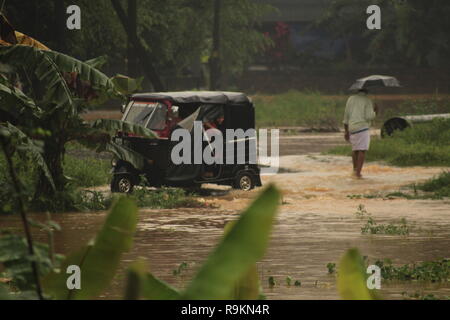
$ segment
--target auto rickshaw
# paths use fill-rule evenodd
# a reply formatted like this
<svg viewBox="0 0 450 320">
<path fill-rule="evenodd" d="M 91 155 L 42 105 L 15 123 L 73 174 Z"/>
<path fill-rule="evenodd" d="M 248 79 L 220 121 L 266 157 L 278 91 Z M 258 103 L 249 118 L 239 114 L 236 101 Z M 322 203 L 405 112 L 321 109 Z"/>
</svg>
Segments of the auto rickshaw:
<svg viewBox="0 0 450 320">
<path fill-rule="evenodd" d="M 111 183 L 111 192 L 130 193 L 143 179 L 148 186 L 159 187 L 163 186 L 195 188 L 207 183 L 226 185 L 246 191 L 261 186 L 260 171 L 256 161 L 257 155 L 254 106 L 250 98 L 243 93 L 225 92 L 193 92 L 142 93 L 131 96 L 129 103 L 124 107 L 122 121 L 137 124 L 155 132 L 156 138 L 141 137 L 127 132 L 120 132 L 113 138 L 113 142 L 137 153 L 144 158 L 143 164 L 139 169 L 124 157 L 117 156 L 113 161 L 113 177 Z M 172 154 L 179 141 L 173 141 L 173 135 L 178 128 L 186 131 L 191 139 L 192 152 L 187 161 L 180 163 L 174 163 Z M 203 159 L 199 163 L 195 153 L 199 146 L 204 150 L 211 146 L 212 140 L 207 136 L 210 128 L 215 130 L 215 139 L 222 139 L 223 150 L 213 156 L 217 159 L 222 159 L 212 164 Z M 200 129 L 201 135 L 197 134 Z M 222 136 L 216 134 L 221 132 Z"/>
</svg>

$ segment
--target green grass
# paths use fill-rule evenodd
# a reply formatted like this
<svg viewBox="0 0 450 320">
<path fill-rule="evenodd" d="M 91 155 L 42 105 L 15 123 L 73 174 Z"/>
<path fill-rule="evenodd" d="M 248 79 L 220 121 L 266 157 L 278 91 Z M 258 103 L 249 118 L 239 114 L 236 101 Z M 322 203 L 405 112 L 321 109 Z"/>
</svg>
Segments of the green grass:
<svg viewBox="0 0 450 320">
<path fill-rule="evenodd" d="M 64 172 L 66 176 L 70 178 L 71 182 L 78 187 L 92 187 L 102 185 L 109 184 L 111 179 L 111 165 L 110 161 L 106 160 L 91 158 L 89 157 L 85 158 L 81 158 L 75 157 L 71 155 L 66 155 L 64 163 Z"/>
<path fill-rule="evenodd" d="M 144 187 L 141 188 L 136 188 L 130 196 L 135 199 L 137 206 L 141 207 L 159 209 L 168 209 L 184 207 L 195 208 L 199 208 L 206 207 L 207 205 L 195 199 L 192 195 L 188 194 L 185 190 L 177 188 L 163 188 L 155 190 L 151 190 Z"/>
<path fill-rule="evenodd" d="M 285 93 L 272 96 L 257 95 L 253 98 L 256 110 L 256 122 L 258 127 L 300 126 L 335 129 L 339 128 L 341 124 L 345 107 L 345 99 L 337 100 L 327 99 L 317 92 L 303 92 L 292 90 Z"/>
<path fill-rule="evenodd" d="M 400 166 L 450 166 L 450 120 L 435 119 L 436 120 L 409 128 L 401 132 L 396 132 L 393 137 L 383 139 L 379 138 L 372 139 L 370 149 L 366 155 L 366 161 L 384 161 L 391 165 Z M 326 152 L 327 154 L 344 155 L 351 156 L 351 147 L 348 145 L 334 148 Z"/>
<path fill-rule="evenodd" d="M 387 120 L 393 117 L 401 115 L 416 115 L 437 114 L 450 113 L 450 102 L 447 98 L 432 97 L 434 98 L 424 99 L 409 100 L 400 104 L 394 108 L 387 108 L 383 110 L 382 109 L 381 120 Z"/>
<path fill-rule="evenodd" d="M 441 173 L 438 177 L 433 178 L 426 182 L 417 186 L 416 187 L 420 190 L 427 192 L 431 192 L 438 197 L 450 197 L 450 171 L 449 171 Z"/>
<path fill-rule="evenodd" d="M 445 259 L 433 261 L 427 261 L 419 263 L 409 264 L 397 267 L 396 268 L 388 258 L 383 260 L 378 260 L 374 263 L 381 268 L 381 275 L 384 280 L 414 281 L 446 282 L 450 281 L 450 259 Z"/>
</svg>

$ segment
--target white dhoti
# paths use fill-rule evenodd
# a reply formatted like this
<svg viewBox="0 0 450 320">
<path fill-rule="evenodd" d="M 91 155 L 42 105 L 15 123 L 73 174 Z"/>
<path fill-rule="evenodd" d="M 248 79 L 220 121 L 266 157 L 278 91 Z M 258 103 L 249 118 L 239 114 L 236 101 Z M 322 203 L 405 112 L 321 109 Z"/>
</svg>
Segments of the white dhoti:
<svg viewBox="0 0 450 320">
<path fill-rule="evenodd" d="M 369 150 L 370 142 L 370 132 L 369 130 L 365 130 L 357 133 L 351 134 L 350 135 L 350 142 L 352 146 L 352 150 L 355 151 L 365 151 Z"/>
</svg>

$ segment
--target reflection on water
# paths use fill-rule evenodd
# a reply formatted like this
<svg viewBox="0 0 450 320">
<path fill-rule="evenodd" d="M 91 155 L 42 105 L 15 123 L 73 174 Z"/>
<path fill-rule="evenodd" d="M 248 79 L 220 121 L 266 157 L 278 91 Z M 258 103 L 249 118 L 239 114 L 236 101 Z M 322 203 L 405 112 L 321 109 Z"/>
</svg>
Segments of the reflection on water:
<svg viewBox="0 0 450 320">
<path fill-rule="evenodd" d="M 402 264 L 448 257 L 450 245 L 450 225 L 441 216 L 428 218 L 426 222 L 422 221 L 420 225 L 422 229 L 434 232 L 414 232 L 409 236 L 381 236 L 360 235 L 361 221 L 354 216 L 322 213 L 310 213 L 298 211 L 291 211 L 283 209 L 278 216 L 268 252 L 263 260 L 257 264 L 265 294 L 268 299 L 338 299 L 334 276 L 328 275 L 326 267 L 327 262 L 338 262 L 339 258 L 348 248 L 357 247 L 373 260 L 387 258 L 392 259 L 394 264 Z M 150 269 L 154 274 L 178 288 L 183 288 L 220 239 L 225 224 L 237 217 L 237 212 L 213 209 L 185 209 L 181 210 L 141 210 L 139 222 L 133 249 L 124 256 L 119 272 L 112 285 L 105 293 L 102 299 L 120 299 L 122 295 L 126 267 L 132 261 L 143 258 L 149 262 Z M 74 250 L 90 239 L 100 227 L 105 217 L 104 213 L 92 214 L 74 213 L 56 215 L 52 218 L 61 224 L 63 231 L 56 234 L 57 251 L 64 253 Z M 412 293 L 423 290 L 441 296 L 450 295 L 450 284 L 426 284 L 401 282 L 394 284 L 382 283 L 382 291 L 385 298 L 394 299 L 402 299 L 401 293 L 405 291 Z M 1 228 L 14 227 L 20 228 L 20 221 L 15 217 L 0 217 Z M 287 286 L 285 280 L 287 276 L 302 282 L 301 287 Z M 188 268 L 179 275 L 174 275 L 172 271 L 184 262 L 188 264 Z M 267 278 L 272 275 L 278 284 L 273 288 L 269 288 Z M 38 240 L 45 241 L 45 235 L 35 234 Z"/>
</svg>

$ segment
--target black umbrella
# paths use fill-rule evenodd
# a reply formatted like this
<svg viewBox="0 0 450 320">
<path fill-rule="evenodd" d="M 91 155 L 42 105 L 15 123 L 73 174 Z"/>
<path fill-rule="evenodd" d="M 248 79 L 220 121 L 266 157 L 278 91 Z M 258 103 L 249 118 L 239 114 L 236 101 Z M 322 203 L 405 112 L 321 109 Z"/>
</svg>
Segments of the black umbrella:
<svg viewBox="0 0 450 320">
<path fill-rule="evenodd" d="M 357 90 L 369 88 L 374 87 L 400 87 L 400 84 L 398 80 L 394 77 L 390 76 L 376 75 L 372 75 L 365 78 L 358 79 L 350 88 L 350 90 Z"/>
</svg>

